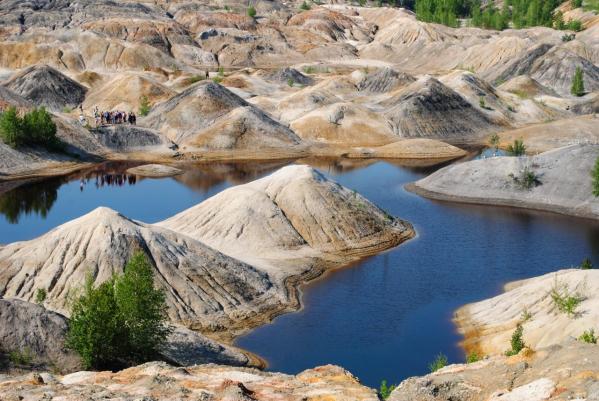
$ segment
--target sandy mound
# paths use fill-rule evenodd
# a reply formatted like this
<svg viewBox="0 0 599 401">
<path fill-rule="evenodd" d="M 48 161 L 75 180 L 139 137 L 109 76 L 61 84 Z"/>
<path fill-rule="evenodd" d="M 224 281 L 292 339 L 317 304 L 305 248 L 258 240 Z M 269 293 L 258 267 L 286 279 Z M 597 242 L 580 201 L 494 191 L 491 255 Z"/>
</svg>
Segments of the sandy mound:
<svg viewBox="0 0 599 401">
<path fill-rule="evenodd" d="M 75 81 L 66 76 L 55 69 L 46 65 L 34 65 L 18 73 L 5 82 L 4 85 L 26 99 L 39 106 L 44 106 L 52 110 L 61 110 L 65 107 L 74 108 L 83 102 L 87 89 Z"/>
<path fill-rule="evenodd" d="M 418 138 L 406 139 L 391 143 L 380 147 L 360 149 L 351 152 L 346 156 L 360 158 L 379 158 L 402 159 L 451 159 L 465 156 L 467 152 L 459 148 L 437 140 Z"/>
<path fill-rule="evenodd" d="M 150 104 L 156 104 L 173 96 L 177 93 L 166 87 L 154 79 L 150 76 L 137 73 L 126 73 L 119 74 L 107 82 L 90 90 L 83 104 L 84 110 L 93 110 L 96 106 L 101 110 L 119 110 L 128 112 L 133 111 L 137 113 L 140 106 L 142 97 L 146 96 Z"/>
<path fill-rule="evenodd" d="M 591 171 L 599 154 L 599 145 L 575 145 L 543 153 L 537 156 L 525 157 L 499 157 L 467 162 L 446 167 L 410 186 L 415 192 L 431 198 L 481 204 L 505 205 L 551 211 L 570 215 L 599 218 L 599 203 L 592 193 Z M 540 184 L 529 189 L 523 188 L 511 175 L 518 179 L 527 168 L 535 174 Z"/>
<path fill-rule="evenodd" d="M 25 398 L 38 398 L 42 394 L 52 394 L 57 398 L 70 401 L 80 400 L 83 393 L 89 401 L 101 400 L 108 394 L 118 394 L 119 398 L 128 400 L 139 399 L 152 399 L 156 401 L 167 401 L 184 399 L 230 401 L 276 401 L 280 400 L 293 401 L 300 401 L 308 399 L 334 401 L 377 401 L 378 397 L 375 390 L 365 387 L 350 373 L 339 367 L 329 365 L 307 370 L 295 376 L 251 369 L 212 365 L 205 365 L 176 368 L 163 363 L 152 362 L 115 373 L 101 372 L 79 372 L 64 376 L 43 375 L 46 381 L 41 383 L 32 381 L 31 375 L 11 377 L 0 377 L 0 385 L 9 399 L 17 398 L 23 394 Z"/>
<path fill-rule="evenodd" d="M 316 109 L 293 121 L 289 126 L 303 139 L 341 146 L 372 146 L 386 144 L 397 139 L 384 117 L 381 113 L 376 113 L 360 105 L 349 103 L 337 103 Z"/>
<path fill-rule="evenodd" d="M 408 85 L 415 81 L 415 78 L 408 74 L 400 72 L 390 68 L 383 68 L 371 74 L 367 74 L 357 85 L 358 89 L 361 91 L 376 93 L 383 93 L 392 91 Z"/>
<path fill-rule="evenodd" d="M 14 106 L 18 108 L 28 108 L 32 107 L 32 103 L 27 100 L 21 96 L 3 86 L 0 86 L 0 110 L 4 110 L 11 106 Z"/>
<path fill-rule="evenodd" d="M 42 306 L 15 299 L 0 299 L 0 352 L 10 353 L 12 351 L 30 354 L 33 358 L 33 363 L 38 367 L 47 369 L 55 368 L 62 372 L 71 372 L 82 368 L 82 362 L 76 353 L 66 350 L 65 343 L 65 337 L 68 330 L 68 320 L 63 316 L 54 312 L 48 311 Z"/>
<path fill-rule="evenodd" d="M 529 76 L 525 75 L 519 75 L 505 82 L 498 86 L 498 89 L 516 94 L 522 97 L 534 97 L 540 95 L 553 95 L 554 93 Z"/>
<path fill-rule="evenodd" d="M 518 129 L 505 131 L 500 133 L 501 146 L 504 147 L 512 143 L 517 139 L 523 139 L 529 153 L 538 153 L 566 146 L 580 144 L 599 144 L 599 118 L 591 115 L 577 117 L 549 122 L 550 123 L 534 124 Z"/>
<path fill-rule="evenodd" d="M 591 270 L 570 269 L 508 284 L 505 293 L 489 299 L 464 306 L 457 311 L 456 320 L 461 332 L 465 334 L 464 346 L 468 349 L 476 349 L 485 354 L 499 354 L 509 348 L 510 339 L 517 323 L 521 322 L 525 310 L 532 316 L 523 323 L 525 343 L 534 349 L 542 348 L 562 343 L 570 337 L 578 338 L 585 331 L 596 327 L 599 323 L 599 271 Z M 578 294 L 584 297 L 577 309 L 579 315 L 571 316 L 559 311 L 550 294 L 554 287 L 564 295 L 566 286 L 571 294 Z"/>
<path fill-rule="evenodd" d="M 474 141 L 496 128 L 485 115 L 457 93 L 434 78 L 430 77 L 423 77 L 407 87 L 391 98 L 382 102 L 382 106 L 386 107 L 385 116 L 389 119 L 396 134 L 402 137 L 420 137 L 440 139 L 456 143 L 462 143 Z"/>
<path fill-rule="evenodd" d="M 291 81 L 295 84 L 306 85 L 310 85 L 315 81 L 310 77 L 305 75 L 293 68 L 283 68 L 275 71 L 269 74 L 265 74 L 264 78 L 268 80 L 274 81 L 281 84 L 287 84 Z"/>
<path fill-rule="evenodd" d="M 290 130 L 274 120 L 227 89 L 215 83 L 209 82 L 203 82 L 189 88 L 180 94 L 155 107 L 145 120 L 145 124 L 160 131 L 176 142 L 209 149 L 245 149 L 258 150 L 262 148 L 286 148 L 298 146 L 301 140 Z"/>
<path fill-rule="evenodd" d="M 288 166 L 265 178 L 226 190 L 194 207 L 158 224 L 158 225 L 186 234 L 228 254 L 256 263 L 275 266 L 274 274 L 282 274 L 278 267 L 283 259 L 287 259 L 287 263 L 294 258 L 325 257 L 324 253 L 347 257 L 366 254 L 398 244 L 414 234 L 410 225 L 390 216 L 358 194 L 331 181 L 315 170 L 307 166 Z"/>
<path fill-rule="evenodd" d="M 87 274 L 92 274 L 97 284 L 106 281 L 114 272 L 121 272 L 126 262 L 136 250 L 143 250 L 150 258 L 155 268 L 156 284 L 165 289 L 169 316 L 172 321 L 200 327 L 207 327 L 253 315 L 262 308 L 267 309 L 275 300 L 273 288 L 266 274 L 257 271 L 250 266 L 226 256 L 189 237 L 163 229 L 132 221 L 107 208 L 99 208 L 89 214 L 58 227 L 39 238 L 29 241 L 16 243 L 0 248 L 0 292 L 3 296 L 32 300 L 38 288 L 45 288 L 48 293 L 46 306 L 63 313 L 68 312 L 67 295 L 83 285 Z"/>
</svg>

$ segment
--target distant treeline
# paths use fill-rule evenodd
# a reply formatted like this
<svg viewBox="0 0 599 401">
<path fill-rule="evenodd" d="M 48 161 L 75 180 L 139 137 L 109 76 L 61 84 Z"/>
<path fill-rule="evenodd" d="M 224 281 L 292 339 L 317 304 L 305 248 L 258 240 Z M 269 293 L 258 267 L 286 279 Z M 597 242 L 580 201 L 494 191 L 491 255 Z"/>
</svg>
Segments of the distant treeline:
<svg viewBox="0 0 599 401">
<path fill-rule="evenodd" d="M 391 0 L 385 1 L 379 0 L 379 3 L 385 3 L 392 6 L 403 7 L 414 10 L 419 20 L 427 22 L 438 23 L 453 27 L 458 27 L 461 19 L 467 19 L 467 26 L 472 26 L 500 30 L 511 28 L 519 29 L 528 27 L 543 26 L 578 31 L 582 29 L 580 21 L 575 20 L 564 22 L 562 13 L 553 11 L 563 2 L 559 0 L 505 0 L 500 8 L 495 7 L 492 2 L 484 5 L 478 0 Z M 571 0 L 574 8 L 582 6 L 582 0 Z M 365 2 L 367 0 L 360 0 L 360 3 Z"/>
</svg>

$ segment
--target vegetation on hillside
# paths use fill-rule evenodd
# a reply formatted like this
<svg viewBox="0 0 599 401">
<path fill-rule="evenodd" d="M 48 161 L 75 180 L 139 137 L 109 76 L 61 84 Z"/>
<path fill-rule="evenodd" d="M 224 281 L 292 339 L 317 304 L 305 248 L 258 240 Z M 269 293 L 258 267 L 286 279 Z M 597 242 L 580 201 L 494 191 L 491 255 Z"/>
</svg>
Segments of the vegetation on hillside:
<svg viewBox="0 0 599 401">
<path fill-rule="evenodd" d="M 431 373 L 436 371 L 446 366 L 447 366 L 448 362 L 447 356 L 443 355 L 445 354 L 440 353 L 433 362 L 429 364 L 429 369 Z"/>
<path fill-rule="evenodd" d="M 585 93 L 583 73 L 582 69 L 579 67 L 577 67 L 574 76 L 572 80 L 571 93 L 572 95 L 577 96 L 579 97 L 584 95 Z"/>
<path fill-rule="evenodd" d="M 393 391 L 397 386 L 398 385 L 388 385 L 386 380 L 382 380 L 379 390 L 379 394 L 382 399 L 384 400 L 388 399 Z"/>
<path fill-rule="evenodd" d="M 50 113 L 47 112 L 44 107 L 35 108 L 21 116 L 20 116 L 15 107 L 10 107 L 0 115 L 0 137 L 2 141 L 12 147 L 17 148 L 23 146 L 41 146 L 50 150 L 59 150 L 61 143 L 56 136 L 57 129 L 55 123 L 52 121 Z"/>
<path fill-rule="evenodd" d="M 594 169 L 593 167 L 592 174 L 592 180 L 593 194 L 595 197 L 599 197 L 599 157 L 598 157 L 595 162 Z"/>
<path fill-rule="evenodd" d="M 511 348 L 505 352 L 505 356 L 511 356 L 516 355 L 526 346 L 523 339 L 523 328 L 522 324 L 518 323 L 516 328 L 511 338 L 510 344 Z"/>
<path fill-rule="evenodd" d="M 575 20 L 564 22 L 562 13 L 553 13 L 560 4 L 561 0 L 505 0 L 501 9 L 496 8 L 491 4 L 484 4 L 479 0 L 416 0 L 415 11 L 418 19 L 422 21 L 439 23 L 453 27 L 458 27 L 461 19 L 467 19 L 470 26 L 501 30 L 511 27 L 519 29 L 529 27 L 540 26 L 553 27 L 557 29 L 582 30 L 581 22 Z"/>
<path fill-rule="evenodd" d="M 91 275 L 87 278 L 82 294 L 73 302 L 67 344 L 71 348 L 78 352 L 87 368 L 106 369 L 113 369 L 141 363 L 155 358 L 158 351 L 165 341 L 171 330 L 166 321 L 166 307 L 164 291 L 154 288 L 152 267 L 144 253 L 137 253 L 127 262 L 123 275 L 115 275 L 95 288 Z"/>
</svg>

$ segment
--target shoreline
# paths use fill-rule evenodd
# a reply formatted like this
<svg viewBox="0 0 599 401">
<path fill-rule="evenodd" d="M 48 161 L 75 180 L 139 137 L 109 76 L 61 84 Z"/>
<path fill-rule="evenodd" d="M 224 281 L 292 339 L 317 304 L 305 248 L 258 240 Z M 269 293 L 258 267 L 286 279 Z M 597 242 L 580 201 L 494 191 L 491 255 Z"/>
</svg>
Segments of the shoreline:
<svg viewBox="0 0 599 401">
<path fill-rule="evenodd" d="M 428 199 L 458 203 L 463 204 L 469 204 L 500 207 L 529 210 L 532 211 L 550 213 L 559 215 L 584 219 L 589 220 L 599 220 L 599 216 L 591 213 L 573 213 L 571 208 L 563 206 L 538 203 L 522 201 L 515 199 L 484 198 L 449 195 L 438 192 L 425 189 L 413 183 L 409 183 L 403 187 L 410 192 Z"/>
</svg>

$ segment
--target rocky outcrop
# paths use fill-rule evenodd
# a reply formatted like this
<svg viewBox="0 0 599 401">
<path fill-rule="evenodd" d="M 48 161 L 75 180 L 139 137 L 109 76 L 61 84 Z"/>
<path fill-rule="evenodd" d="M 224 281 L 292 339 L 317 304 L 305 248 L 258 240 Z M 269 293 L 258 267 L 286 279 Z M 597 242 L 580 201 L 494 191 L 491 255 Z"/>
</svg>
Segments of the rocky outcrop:
<svg viewBox="0 0 599 401">
<path fill-rule="evenodd" d="M 476 141 L 489 132 L 497 129 L 485 115 L 457 93 L 432 77 L 424 77 L 413 83 L 391 98 L 381 103 L 386 109 L 384 113 L 391 124 L 396 135 L 406 138 L 418 137 L 444 140 L 454 143 L 464 143 Z"/>
<path fill-rule="evenodd" d="M 4 83 L 5 86 L 38 106 L 44 106 L 49 109 L 56 111 L 61 111 L 64 107 L 74 108 L 83 102 L 87 89 L 77 82 L 66 76 L 57 70 L 47 65 L 34 65 L 16 74 Z"/>
<path fill-rule="evenodd" d="M 520 355 L 512 357 L 499 356 L 466 365 L 450 365 L 426 376 L 410 378 L 401 383 L 387 400 L 393 401 L 433 401 L 442 400 L 465 401 L 512 401 L 583 400 L 592 400 L 599 396 L 599 388 L 593 378 L 599 364 L 599 354 L 596 350 L 597 345 L 583 343 L 572 340 L 562 344 L 540 349 L 530 352 L 523 351 Z"/>
<path fill-rule="evenodd" d="M 400 159 L 453 159 L 467 155 L 467 152 L 457 147 L 440 141 L 429 139 L 421 139 L 415 138 L 401 140 L 387 145 L 371 148 L 358 148 L 348 153 L 347 157 L 364 158 L 377 158 Z"/>
<path fill-rule="evenodd" d="M 304 371 L 295 376 L 278 373 L 263 372 L 253 369 L 211 365 L 204 365 L 181 368 L 175 368 L 166 364 L 153 362 L 118 372 L 79 372 L 64 376 L 45 374 L 35 376 L 38 380 L 32 381 L 32 375 L 0 377 L 0 388 L 3 394 L 10 399 L 21 397 L 28 398 L 38 398 L 46 394 L 68 401 L 80 400 L 84 397 L 89 400 L 100 400 L 109 397 L 125 401 L 150 398 L 157 401 L 168 401 L 176 399 L 194 399 L 212 401 L 273 401 L 283 400 L 290 401 L 317 400 L 340 401 L 378 401 L 377 392 L 360 384 L 356 378 L 342 368 L 330 365 L 315 368 Z"/>
<path fill-rule="evenodd" d="M 46 310 L 43 306 L 15 299 L 0 299 L 0 358 L 2 353 L 22 355 L 24 357 L 12 359 L 23 359 L 23 362 L 38 369 L 57 369 L 62 372 L 72 372 L 83 367 L 82 362 L 76 353 L 66 349 L 65 339 L 68 328 L 68 322 L 65 317 L 57 313 Z"/>
<path fill-rule="evenodd" d="M 410 75 L 402 72 L 397 71 L 391 68 L 385 67 L 371 74 L 366 75 L 363 79 L 358 82 L 357 86 L 360 91 L 375 93 L 383 93 L 392 91 L 408 85 L 414 82 L 416 79 Z"/>
<path fill-rule="evenodd" d="M 153 177 L 157 178 L 162 177 L 169 177 L 179 175 L 184 171 L 174 167 L 158 164 L 148 164 L 130 168 L 126 171 L 130 174 L 133 174 L 144 177 Z"/>
<path fill-rule="evenodd" d="M 119 125 L 101 126 L 90 131 L 92 136 L 105 147 L 115 152 L 126 152 L 138 150 L 143 150 L 148 152 L 154 150 L 168 151 L 168 147 L 172 146 L 172 142 L 158 132 L 154 130 L 127 124 L 117 124 Z"/>
<path fill-rule="evenodd" d="M 483 355 L 499 354 L 508 349 L 511 336 L 517 324 L 522 323 L 524 330 L 524 342 L 534 350 L 563 343 L 570 338 L 578 338 L 586 331 L 596 328 L 599 323 L 599 297 L 597 296 L 599 287 L 599 271 L 591 270 L 569 269 L 507 284 L 504 293 L 489 299 L 464 306 L 456 312 L 455 321 L 464 337 L 463 345 L 467 351 L 475 351 Z M 580 303 L 571 314 L 559 310 L 558 304 L 553 298 L 553 293 L 564 297 L 571 296 L 580 298 Z"/>
<path fill-rule="evenodd" d="M 599 219 L 599 202 L 592 194 L 591 177 L 590 173 L 599 154 L 599 145 L 574 145 L 543 153 L 537 156 L 517 157 L 495 157 L 448 166 L 407 187 L 422 195 L 436 199 L 473 203 L 511 206 L 551 211 L 571 215 Z M 535 178 L 526 183 L 524 175 L 527 171 L 532 172 Z"/>
</svg>

